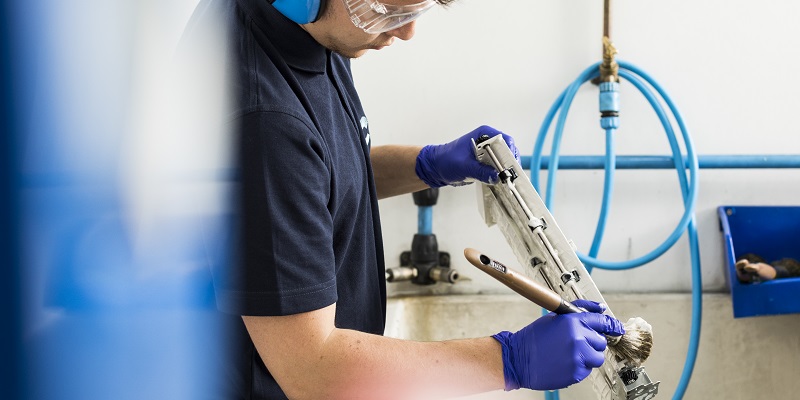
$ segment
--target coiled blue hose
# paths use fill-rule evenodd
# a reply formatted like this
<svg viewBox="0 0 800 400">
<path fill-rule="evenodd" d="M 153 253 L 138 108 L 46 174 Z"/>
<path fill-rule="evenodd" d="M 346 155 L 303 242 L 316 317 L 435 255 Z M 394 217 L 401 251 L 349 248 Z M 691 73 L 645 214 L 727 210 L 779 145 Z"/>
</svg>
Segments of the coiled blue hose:
<svg viewBox="0 0 800 400">
<path fill-rule="evenodd" d="M 667 135 L 684 202 L 685 211 L 675 229 L 662 244 L 647 254 L 636 259 L 620 262 L 609 262 L 596 259 L 605 230 L 613 189 L 616 158 L 614 147 L 615 127 L 604 126 L 606 135 L 605 175 L 601 209 L 593 241 L 588 255 L 577 254 L 590 272 L 593 267 L 612 270 L 625 270 L 641 266 L 663 255 L 687 230 L 690 246 L 692 273 L 692 312 L 691 335 L 683 371 L 673 399 L 682 399 L 688 386 L 695 364 L 699 343 L 702 313 L 702 284 L 698 238 L 694 213 L 697 196 L 697 181 L 698 161 L 690 135 L 677 108 L 660 85 L 642 70 L 628 63 L 619 61 L 619 76 L 629 82 L 641 92 L 655 111 Z M 530 161 L 531 181 L 539 192 L 539 174 L 544 143 L 553 120 L 558 116 L 551 148 L 545 204 L 551 211 L 562 135 L 569 109 L 576 93 L 583 84 L 599 76 L 599 62 L 583 71 L 575 81 L 561 93 L 548 111 L 538 134 Z M 666 112 L 654 93 L 653 88 L 668 107 L 680 129 L 687 155 L 689 176 L 687 180 L 684 160 L 674 130 Z M 545 392 L 545 400 L 558 400 L 559 396 L 556 392 Z"/>
</svg>

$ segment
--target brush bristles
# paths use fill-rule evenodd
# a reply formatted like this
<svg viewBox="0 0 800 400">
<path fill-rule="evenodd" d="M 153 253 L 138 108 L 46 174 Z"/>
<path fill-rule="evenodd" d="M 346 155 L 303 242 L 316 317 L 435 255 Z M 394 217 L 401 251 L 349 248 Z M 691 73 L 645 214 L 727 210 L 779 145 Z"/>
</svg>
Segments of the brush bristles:
<svg viewBox="0 0 800 400">
<path fill-rule="evenodd" d="M 609 346 L 609 350 L 613 352 L 619 362 L 623 362 L 627 365 L 636 367 L 640 366 L 646 361 L 650 354 L 653 342 L 652 330 L 652 326 L 643 319 L 639 317 L 629 319 L 623 326 L 626 332 L 618 342 Z"/>
</svg>

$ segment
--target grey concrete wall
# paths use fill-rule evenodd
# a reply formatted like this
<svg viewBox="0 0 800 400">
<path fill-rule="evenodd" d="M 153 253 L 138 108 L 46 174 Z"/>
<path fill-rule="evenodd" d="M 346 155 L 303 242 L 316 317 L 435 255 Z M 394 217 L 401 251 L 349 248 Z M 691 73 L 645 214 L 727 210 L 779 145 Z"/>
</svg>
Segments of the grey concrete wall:
<svg viewBox="0 0 800 400">
<path fill-rule="evenodd" d="M 731 400 L 770 399 L 800 399 L 800 314 L 734 319 L 730 297 L 725 294 L 704 295 L 701 341 L 694 373 L 684 399 L 727 399 Z M 386 335 L 394 337 L 425 341 L 488 336 L 503 330 L 518 330 L 538 316 L 540 309 L 516 295 L 465 295 L 390 298 Z M 654 346 L 652 355 L 645 365 L 651 379 L 661 381 L 659 400 L 672 398 L 682 373 L 689 340 L 691 311 L 691 297 L 687 294 L 613 294 L 605 296 L 613 312 L 622 320 L 639 315 L 654 326 Z M 511 393 L 495 392 L 469 397 L 473 400 L 506 399 L 542 399 L 543 393 L 520 390 Z M 597 398 L 587 381 L 561 391 L 561 399 L 570 400 Z"/>
</svg>

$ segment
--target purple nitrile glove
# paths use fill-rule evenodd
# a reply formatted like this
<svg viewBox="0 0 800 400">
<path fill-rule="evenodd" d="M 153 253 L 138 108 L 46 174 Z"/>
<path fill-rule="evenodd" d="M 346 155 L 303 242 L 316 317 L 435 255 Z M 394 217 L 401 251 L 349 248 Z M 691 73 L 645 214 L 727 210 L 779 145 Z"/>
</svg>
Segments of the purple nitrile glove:
<svg viewBox="0 0 800 400">
<path fill-rule="evenodd" d="M 501 343 L 505 382 L 505 391 L 523 388 L 538 390 L 554 390 L 567 387 L 584 379 L 590 374 L 592 368 L 600 367 L 603 363 L 607 340 L 602 334 L 617 336 L 624 334 L 623 324 L 614 318 L 601 313 L 605 309 L 597 303 L 585 300 L 578 300 L 572 303 L 589 311 L 588 312 L 559 315 L 552 313 L 543 316 L 516 333 L 505 331 L 492 336 Z"/>
<path fill-rule="evenodd" d="M 424 147 L 417 156 L 415 170 L 418 177 L 430 187 L 440 187 L 448 185 L 459 186 L 472 182 L 464 182 L 471 177 L 486 183 L 496 183 L 498 179 L 498 173 L 493 167 L 480 163 L 475 156 L 474 143 L 480 136 L 485 135 L 492 137 L 501 134 L 519 163 L 519 152 L 515 145 L 512 137 L 488 126 L 482 126 L 469 133 L 449 143 L 438 145 L 429 145 Z"/>
</svg>

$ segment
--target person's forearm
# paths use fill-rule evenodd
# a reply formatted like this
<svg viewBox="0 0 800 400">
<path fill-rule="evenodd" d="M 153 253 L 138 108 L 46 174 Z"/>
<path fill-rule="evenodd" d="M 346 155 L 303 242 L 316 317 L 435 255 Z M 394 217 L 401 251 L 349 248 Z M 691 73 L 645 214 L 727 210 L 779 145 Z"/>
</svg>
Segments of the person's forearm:
<svg viewBox="0 0 800 400">
<path fill-rule="evenodd" d="M 373 147 L 371 151 L 371 157 L 378 198 L 381 199 L 407 193 L 415 192 L 429 187 L 420 180 L 415 171 L 416 159 L 422 147 L 416 146 L 385 145 Z"/>
<path fill-rule="evenodd" d="M 449 397 L 504 388 L 502 346 L 493 338 L 468 339 L 443 342 L 415 342 L 396 339 L 335 327 L 336 303 L 318 310 L 285 316 L 243 316 L 243 320 L 262 360 L 285 394 L 292 400 L 347 400 L 358 399 L 381 400 L 387 399 L 408 400 Z"/>
<path fill-rule="evenodd" d="M 278 382 L 292 400 L 342 399 L 397 400 L 440 399 L 502 389 L 504 385 L 501 347 L 495 339 L 489 338 L 466 339 L 440 342 L 417 342 L 384 337 L 346 329 L 334 329 L 324 342 L 311 357 L 296 360 L 299 374 Z"/>
<path fill-rule="evenodd" d="M 289 398 L 295 400 L 342 399 L 399 400 L 443 397 L 482 392 L 504 387 L 502 352 L 501 345 L 493 338 L 468 339 L 443 342 L 418 342 L 401 340 L 335 327 L 336 303 L 318 310 L 285 316 L 244 316 L 243 320 L 254 343 L 267 368 Z"/>
</svg>

